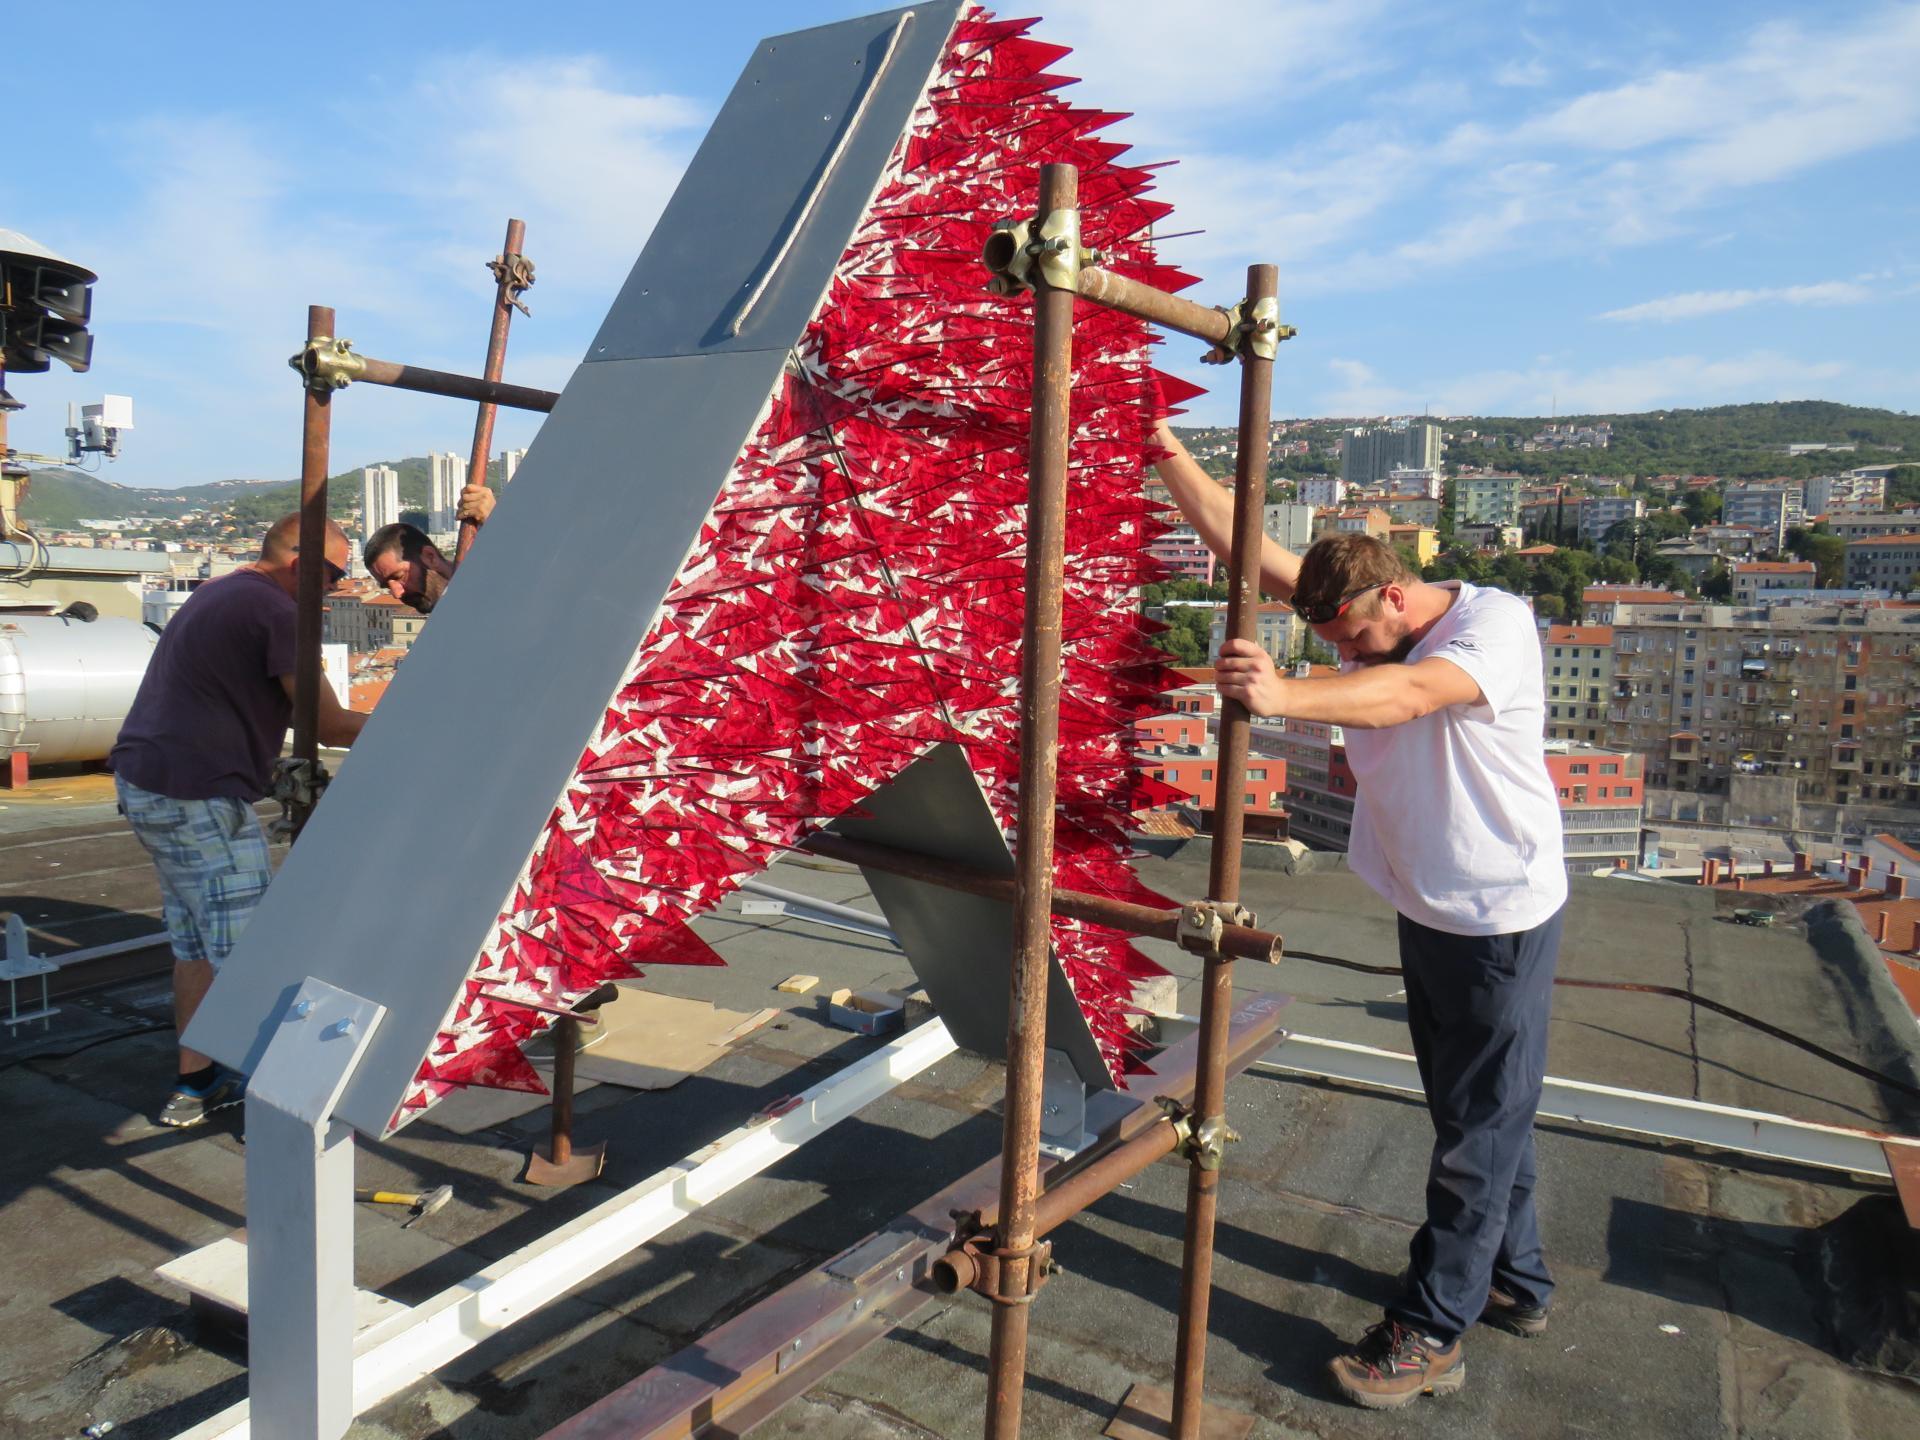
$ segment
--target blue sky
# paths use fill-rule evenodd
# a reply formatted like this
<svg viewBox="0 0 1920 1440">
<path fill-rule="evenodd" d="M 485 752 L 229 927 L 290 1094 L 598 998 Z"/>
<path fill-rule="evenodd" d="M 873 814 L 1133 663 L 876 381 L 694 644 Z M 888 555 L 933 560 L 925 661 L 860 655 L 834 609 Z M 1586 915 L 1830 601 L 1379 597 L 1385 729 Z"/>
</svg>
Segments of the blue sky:
<svg viewBox="0 0 1920 1440">
<path fill-rule="evenodd" d="M 1302 331 L 1281 353 L 1277 414 L 1538 413 L 1818 398 L 1912 410 L 1920 390 L 1920 4 L 1431 3 L 1053 0 L 1040 33 L 1072 46 L 1083 102 L 1133 113 L 1118 133 L 1142 160 L 1178 159 L 1161 188 L 1177 208 L 1165 254 L 1205 277 L 1196 298 L 1230 300 L 1249 260 L 1278 260 L 1286 318 Z M 332 303 L 362 352 L 457 371 L 479 368 L 490 257 L 509 213 L 525 217 L 540 278 L 513 336 L 507 378 L 558 389 L 576 361 L 756 37 L 877 8 L 879 3 L 555 3 L 542 7 L 434 0 L 324 5 L 68 3 L 10 7 L 8 54 L 38 57 L 38 91 L 17 86 L 0 180 L 0 223 L 96 269 L 96 364 L 88 375 L 17 376 L 14 445 L 56 450 L 68 401 L 131 393 L 137 429 L 108 479 L 152 485 L 296 474 L 298 393 L 283 359 L 298 346 L 308 302 Z M 364 387 L 335 409 L 335 468 L 468 444 L 470 408 Z M 525 443 L 533 420 L 503 414 L 499 443 Z M 1195 404 L 1197 418 L 1230 419 L 1226 391 Z M 1218 383 L 1173 342 L 1170 367 Z"/>
</svg>

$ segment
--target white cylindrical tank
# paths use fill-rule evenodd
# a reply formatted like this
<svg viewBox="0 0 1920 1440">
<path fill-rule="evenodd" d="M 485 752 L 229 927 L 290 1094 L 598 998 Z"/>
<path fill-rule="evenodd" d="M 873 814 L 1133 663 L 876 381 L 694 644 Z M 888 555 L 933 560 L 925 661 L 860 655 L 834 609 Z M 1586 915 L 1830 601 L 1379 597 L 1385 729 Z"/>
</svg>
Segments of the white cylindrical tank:
<svg viewBox="0 0 1920 1440">
<path fill-rule="evenodd" d="M 52 764 L 105 759 L 133 702 L 158 638 L 154 631 L 140 622 L 115 617 L 84 621 L 64 616 L 0 614 L 0 757 L 13 750 L 27 750 L 35 764 Z"/>
</svg>

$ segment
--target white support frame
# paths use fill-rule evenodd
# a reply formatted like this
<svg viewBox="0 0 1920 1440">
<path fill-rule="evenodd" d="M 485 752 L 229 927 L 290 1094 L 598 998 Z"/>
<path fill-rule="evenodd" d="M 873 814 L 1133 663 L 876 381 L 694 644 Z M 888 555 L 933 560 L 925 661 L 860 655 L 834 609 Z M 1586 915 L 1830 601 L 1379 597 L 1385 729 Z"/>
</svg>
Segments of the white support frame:
<svg viewBox="0 0 1920 1440">
<path fill-rule="evenodd" d="M 947 1056 L 956 1048 L 943 1023 L 936 1019 L 911 1031 L 800 1094 L 776 1115 L 759 1117 L 422 1303 L 361 1333 L 354 1342 L 352 1411 L 358 1416 L 555 1299 Z M 246 1440 L 253 1435 L 248 1406 L 244 1401 L 180 1434 L 177 1440 Z"/>
<path fill-rule="evenodd" d="M 1911 1147 L 1920 1156 L 1920 1139 L 1797 1120 L 1772 1114 L 1549 1076 L 1545 1081 L 1539 1116 L 1636 1134 L 1693 1143 L 1741 1154 L 1881 1178 L 1892 1178 L 1884 1145 Z M 1415 1058 L 1399 1052 L 1291 1033 L 1250 1069 L 1271 1074 L 1296 1073 L 1355 1082 L 1418 1096 L 1423 1094 Z"/>
</svg>

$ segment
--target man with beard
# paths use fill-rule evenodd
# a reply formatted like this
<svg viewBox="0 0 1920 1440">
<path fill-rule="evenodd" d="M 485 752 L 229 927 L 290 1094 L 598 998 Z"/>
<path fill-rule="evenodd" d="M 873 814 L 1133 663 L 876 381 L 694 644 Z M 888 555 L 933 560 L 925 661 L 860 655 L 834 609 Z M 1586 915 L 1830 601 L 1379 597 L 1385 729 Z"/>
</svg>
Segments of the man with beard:
<svg viewBox="0 0 1920 1440">
<path fill-rule="evenodd" d="M 431 614 L 455 572 L 456 564 L 441 553 L 424 532 L 411 524 L 395 523 L 383 527 L 370 536 L 363 549 L 363 562 L 373 579 L 393 597 L 424 615 Z M 455 518 L 482 527 L 493 510 L 495 496 L 489 487 L 469 485 L 461 490 Z"/>
<path fill-rule="evenodd" d="M 1423 583 L 1390 545 L 1361 534 L 1324 537 L 1298 558 L 1267 538 L 1259 566 L 1263 587 L 1285 600 L 1341 658 L 1338 676 L 1283 677 L 1265 651 L 1248 641 L 1228 640 L 1215 666 L 1219 691 L 1253 713 L 1341 726 L 1357 784 L 1349 863 L 1396 911 L 1411 1035 L 1435 1135 L 1426 1193 L 1426 1220 L 1412 1242 L 1401 1294 L 1352 1350 L 1331 1361 L 1331 1377 L 1345 1397 L 1368 1408 L 1395 1408 L 1464 1386 L 1463 1333 L 1479 1320 L 1527 1337 L 1544 1332 L 1551 1290 L 1534 1207 L 1533 1124 L 1544 1076 L 1549 1010 L 1567 889 L 1557 795 L 1544 763 L 1541 655 L 1530 607 L 1515 596 L 1459 581 Z M 1155 440 L 1168 452 L 1156 467 L 1186 517 L 1217 555 L 1230 553 L 1232 495 L 1202 471 L 1164 424 Z"/>
</svg>

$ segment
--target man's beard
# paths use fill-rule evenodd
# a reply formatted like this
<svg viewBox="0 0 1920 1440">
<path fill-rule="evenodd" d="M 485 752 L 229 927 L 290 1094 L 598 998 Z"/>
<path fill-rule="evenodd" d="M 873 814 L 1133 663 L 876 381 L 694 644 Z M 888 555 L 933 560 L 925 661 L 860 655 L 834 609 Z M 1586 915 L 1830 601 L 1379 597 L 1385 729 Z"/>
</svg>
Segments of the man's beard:
<svg viewBox="0 0 1920 1440">
<path fill-rule="evenodd" d="M 1356 657 L 1358 663 L 1371 666 L 1378 665 L 1404 663 L 1417 643 L 1416 638 L 1410 633 L 1400 639 L 1391 650 L 1387 652 Z"/>
<path fill-rule="evenodd" d="M 447 580 L 431 569 L 425 569 L 422 591 L 404 591 L 401 600 L 423 615 L 430 614 L 447 588 Z"/>
</svg>

